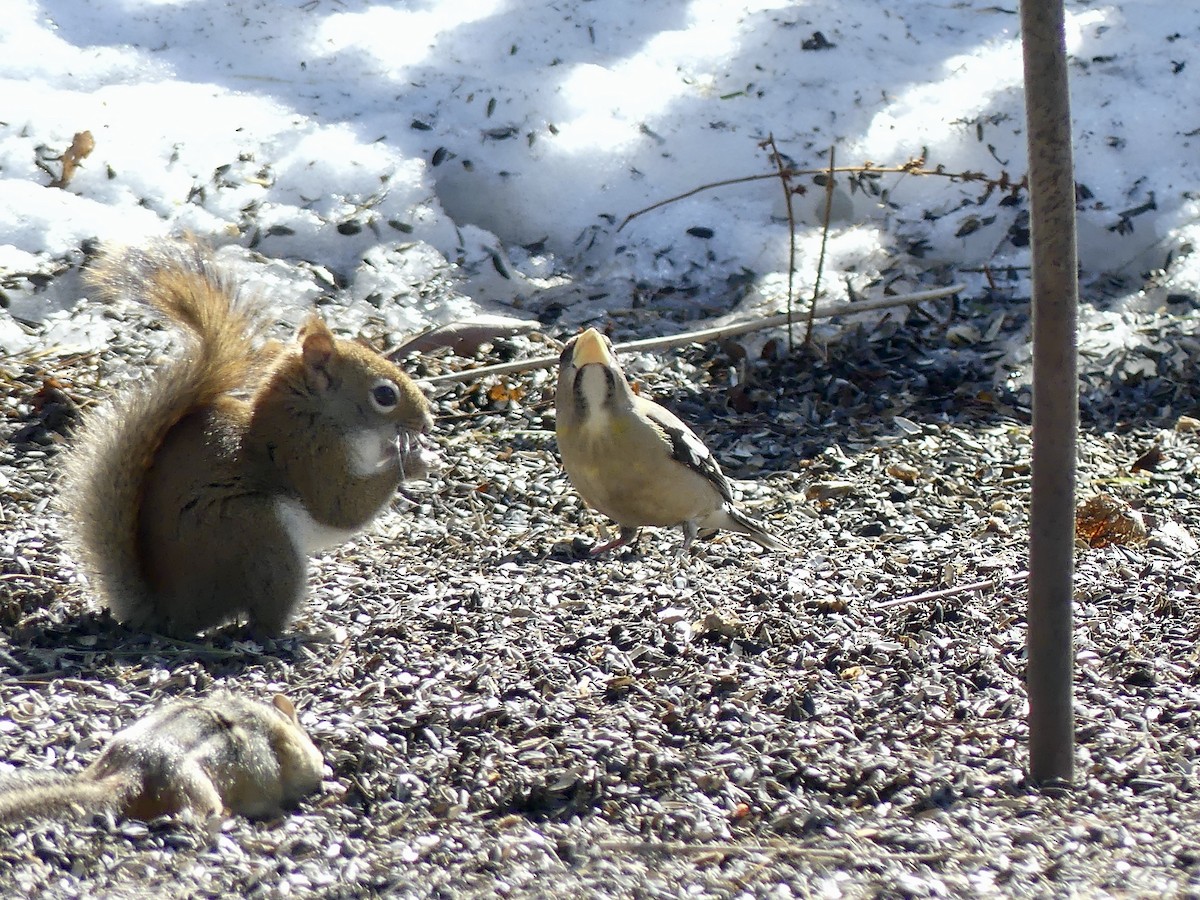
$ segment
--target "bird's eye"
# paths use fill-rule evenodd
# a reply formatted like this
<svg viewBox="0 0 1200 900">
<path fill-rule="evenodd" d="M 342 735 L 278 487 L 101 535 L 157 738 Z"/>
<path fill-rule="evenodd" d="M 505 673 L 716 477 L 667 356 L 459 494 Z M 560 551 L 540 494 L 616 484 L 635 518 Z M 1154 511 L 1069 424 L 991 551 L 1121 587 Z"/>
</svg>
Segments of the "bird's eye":
<svg viewBox="0 0 1200 900">
<path fill-rule="evenodd" d="M 577 341 L 577 337 L 573 337 L 565 345 L 560 355 L 560 365 L 564 365 L 568 364 L 572 357 L 575 345 Z"/>
<path fill-rule="evenodd" d="M 395 408 L 399 399 L 399 393 L 394 382 L 387 379 L 381 379 L 372 388 L 370 392 L 370 399 L 373 406 L 378 412 L 385 413 Z"/>
</svg>

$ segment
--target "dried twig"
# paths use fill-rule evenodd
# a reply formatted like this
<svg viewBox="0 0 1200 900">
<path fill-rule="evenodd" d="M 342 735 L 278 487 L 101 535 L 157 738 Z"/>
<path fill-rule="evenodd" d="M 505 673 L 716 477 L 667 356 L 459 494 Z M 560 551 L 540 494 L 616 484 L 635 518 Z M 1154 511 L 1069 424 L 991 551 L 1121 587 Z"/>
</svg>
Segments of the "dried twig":
<svg viewBox="0 0 1200 900">
<path fill-rule="evenodd" d="M 958 182 L 983 184 L 986 190 L 983 199 L 998 190 L 1014 196 L 1027 188 L 1027 180 L 1024 176 L 1016 182 L 1003 170 L 999 176 L 992 176 L 980 171 L 949 172 L 940 164 L 932 169 L 925 168 L 925 159 L 917 158 L 898 166 L 877 166 L 870 162 L 855 166 L 826 167 L 821 169 L 786 169 L 788 178 L 806 175 L 819 175 L 826 176 L 831 173 L 846 173 L 873 176 L 887 174 L 902 174 L 920 176 L 939 176 Z M 770 172 L 707 183 L 677 195 L 661 200 L 627 215 L 618 227 L 618 232 L 632 220 L 652 211 L 706 191 L 726 186 L 780 177 L 779 172 Z"/>
<path fill-rule="evenodd" d="M 25 581 L 36 581 L 45 583 L 56 586 L 61 585 L 61 578 L 54 578 L 31 572 L 10 572 L 6 573 L 0 573 L 0 581 L 18 580 Z"/>
<path fill-rule="evenodd" d="M 619 352 L 661 350 L 786 325 L 790 320 L 790 314 L 782 313 L 757 319 L 660 338 L 653 338 L 619 344 L 614 348 Z M 957 294 L 965 288 L 964 284 L 956 283 L 945 287 L 910 294 L 848 304 L 844 303 L 834 304 L 814 310 L 814 318 L 827 318 L 842 315 L 849 315 L 910 305 Z M 558 363 L 558 355 L 553 355 L 481 367 L 430 377 L 422 380 L 428 383 L 467 382 L 491 376 L 549 368 Z"/>
<path fill-rule="evenodd" d="M 628 215 L 617 228 L 618 233 L 632 220 L 654 210 L 674 203 L 703 192 L 721 187 L 778 177 L 778 173 L 771 173 L 739 177 L 707 183 L 682 193 L 651 204 Z M 804 171 L 788 169 L 789 175 L 806 174 Z"/>
<path fill-rule="evenodd" d="M 812 860 L 834 862 L 847 862 L 861 860 L 864 851 L 859 848 L 816 848 L 780 840 L 764 842 L 714 842 L 690 843 L 675 841 L 602 841 L 599 845 L 601 849 L 620 852 L 657 853 L 673 855 L 719 855 L 761 853 L 785 856 L 802 856 Z M 940 851 L 928 853 L 895 852 L 880 848 L 889 860 L 907 860 L 917 862 L 935 862 L 947 858 L 947 853 Z"/>
<path fill-rule="evenodd" d="M 823 217 L 823 224 L 818 261 L 814 281 L 805 338 L 806 347 L 811 341 L 816 305 L 818 299 L 826 252 L 830 224 L 834 186 L 835 148 L 832 144 L 829 151 L 829 166 L 827 172 L 825 188 L 825 203 Z M 789 279 L 789 294 L 790 292 L 790 277 Z"/>
<path fill-rule="evenodd" d="M 792 202 L 792 188 L 788 166 L 784 166 L 783 158 L 777 147 L 772 133 L 759 147 L 770 148 L 770 157 L 776 165 L 784 196 L 786 213 L 789 229 L 789 250 L 786 309 L 788 314 L 788 341 L 789 351 L 794 351 L 793 325 L 794 321 L 794 312 L 793 308 L 796 248 L 796 226 Z M 815 305 L 815 293 L 813 302 Z"/>
<path fill-rule="evenodd" d="M 872 605 L 872 609 L 886 609 L 915 604 L 997 587 L 1001 585 L 1015 584 L 1024 581 L 1028 578 L 1028 572 L 1024 571 L 1009 576 L 998 582 L 992 579 L 963 584 L 943 589 L 880 602 Z"/>
</svg>

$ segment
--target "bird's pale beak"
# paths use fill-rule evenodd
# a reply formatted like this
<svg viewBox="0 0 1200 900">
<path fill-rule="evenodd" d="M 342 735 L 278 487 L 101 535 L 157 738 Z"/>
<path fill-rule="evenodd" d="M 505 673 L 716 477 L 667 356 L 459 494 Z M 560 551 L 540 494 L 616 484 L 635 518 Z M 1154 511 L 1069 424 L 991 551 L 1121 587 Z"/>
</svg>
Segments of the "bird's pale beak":
<svg viewBox="0 0 1200 900">
<path fill-rule="evenodd" d="M 596 329 L 590 328 L 577 338 L 573 353 L 573 361 L 576 369 L 592 363 L 599 363 L 608 367 L 613 366 L 613 359 L 604 339 Z"/>
</svg>

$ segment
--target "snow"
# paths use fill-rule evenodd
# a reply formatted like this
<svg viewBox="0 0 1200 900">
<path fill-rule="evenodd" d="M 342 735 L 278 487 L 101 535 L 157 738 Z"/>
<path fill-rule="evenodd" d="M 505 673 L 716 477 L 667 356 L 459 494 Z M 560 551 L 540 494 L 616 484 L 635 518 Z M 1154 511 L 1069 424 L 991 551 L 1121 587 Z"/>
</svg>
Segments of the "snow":
<svg viewBox="0 0 1200 900">
<path fill-rule="evenodd" d="M 188 229 L 206 237 L 285 305 L 304 305 L 336 284 L 348 309 L 369 307 L 399 333 L 489 310 L 533 317 L 549 295 L 566 299 L 572 324 L 670 289 L 686 288 L 698 317 L 727 312 L 739 298 L 731 283 L 750 283 L 746 307 L 778 308 L 786 290 L 789 238 L 779 181 L 764 178 L 701 192 L 619 225 L 631 212 L 707 183 L 773 172 L 761 142 L 770 135 L 795 166 L 820 169 L 834 145 L 840 165 L 898 166 L 923 154 L 927 166 L 1020 179 L 1025 170 L 1022 64 L 1015 1 L 891 4 L 862 0 L 603 0 L 427 0 L 386 4 L 355 0 L 125 0 L 7 0 L 0 49 L 0 285 L 14 320 L 0 314 L 0 346 L 16 349 L 41 339 L 90 344 L 106 330 L 62 313 L 87 293 L 80 278 L 64 278 L 94 241 L 131 242 Z M 1067 3 L 1083 284 L 1117 278 L 1131 304 L 1200 289 L 1200 259 L 1190 250 L 1200 239 L 1200 100 L 1190 87 L 1199 66 L 1200 8 L 1165 0 Z M 1027 199 L 939 176 L 881 175 L 878 196 L 838 178 L 822 285 L 829 300 L 871 291 L 884 274 L 921 286 L 940 267 L 985 294 L 983 267 L 1027 266 Z M 804 175 L 796 198 L 798 287 L 811 291 L 820 242 L 825 190 Z M 83 129 L 93 134 L 96 146 L 64 189 L 49 186 L 59 156 Z M 1025 297 L 1029 287 L 1020 268 L 1008 290 Z M 250 265 L 250 250 L 276 263 Z"/>
</svg>

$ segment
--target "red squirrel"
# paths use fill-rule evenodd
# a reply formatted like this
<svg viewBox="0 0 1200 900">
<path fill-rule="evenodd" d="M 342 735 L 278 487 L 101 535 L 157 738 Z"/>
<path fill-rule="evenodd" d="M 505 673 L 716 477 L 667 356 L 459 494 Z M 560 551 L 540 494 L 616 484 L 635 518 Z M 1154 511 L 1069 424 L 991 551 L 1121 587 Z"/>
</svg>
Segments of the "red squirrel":
<svg viewBox="0 0 1200 900">
<path fill-rule="evenodd" d="M 240 293 L 204 244 L 190 239 L 162 241 L 146 247 L 105 251 L 90 268 L 89 279 L 103 299 L 129 295 L 150 304 L 186 334 L 188 341 L 178 356 L 125 389 L 108 406 L 86 419 L 67 456 L 60 494 L 70 532 L 68 541 L 105 606 L 122 622 L 184 636 L 244 615 L 253 627 L 274 635 L 284 630 L 304 598 L 309 553 L 340 543 L 368 524 L 390 502 L 401 480 L 426 475 L 434 455 L 421 442 L 433 423 L 429 402 L 410 378 L 393 363 L 357 343 L 335 337 L 321 318 L 311 316 L 291 346 L 262 349 L 260 340 L 265 327 L 261 306 Z"/>
</svg>

